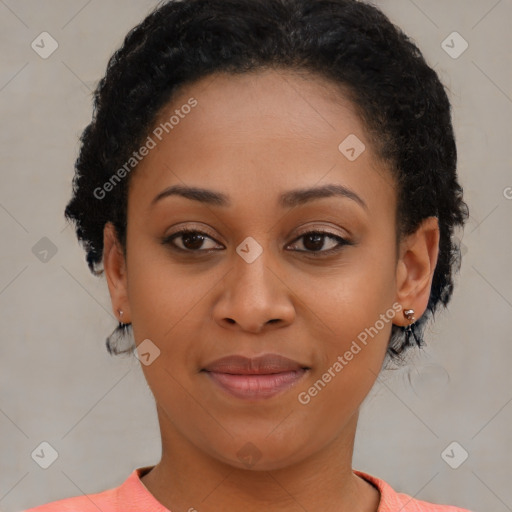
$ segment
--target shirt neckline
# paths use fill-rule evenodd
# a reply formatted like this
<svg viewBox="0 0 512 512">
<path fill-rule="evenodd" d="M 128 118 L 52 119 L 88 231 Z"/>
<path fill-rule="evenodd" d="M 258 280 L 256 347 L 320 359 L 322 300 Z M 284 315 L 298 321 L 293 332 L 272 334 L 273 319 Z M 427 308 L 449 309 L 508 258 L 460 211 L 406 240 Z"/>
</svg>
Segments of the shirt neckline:
<svg viewBox="0 0 512 512">
<path fill-rule="evenodd" d="M 152 512 L 172 512 L 158 501 L 142 482 L 141 478 L 156 466 L 155 465 L 136 468 L 128 478 L 125 484 L 129 488 L 135 491 L 135 498 L 145 502 L 143 504 L 151 507 Z M 353 473 L 362 478 L 379 490 L 380 498 L 377 512 L 392 512 L 394 506 L 401 506 L 392 489 L 386 482 L 374 476 L 360 470 L 352 469 Z"/>
</svg>

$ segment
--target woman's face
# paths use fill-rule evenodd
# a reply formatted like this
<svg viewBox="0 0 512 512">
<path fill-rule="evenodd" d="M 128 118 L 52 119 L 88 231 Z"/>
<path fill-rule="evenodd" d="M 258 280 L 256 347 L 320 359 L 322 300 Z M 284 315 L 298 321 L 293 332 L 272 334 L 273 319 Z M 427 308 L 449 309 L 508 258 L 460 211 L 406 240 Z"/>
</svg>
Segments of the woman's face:
<svg viewBox="0 0 512 512">
<path fill-rule="evenodd" d="M 406 325 L 401 309 L 420 306 L 402 301 L 414 286 L 395 252 L 395 185 L 388 170 L 378 161 L 354 108 L 340 93 L 318 79 L 306 79 L 285 71 L 238 75 L 212 75 L 184 89 L 163 113 L 151 135 L 153 146 L 133 174 L 129 189 L 126 270 L 114 287 L 109 263 L 105 263 L 114 306 L 124 311 L 123 321 L 132 322 L 142 367 L 157 404 L 162 435 L 232 465 L 269 470 L 295 463 L 323 450 L 355 428 L 358 409 L 381 369 L 393 323 Z M 254 357 L 272 355 L 259 364 L 245 360 L 212 365 L 216 360 L 229 356 Z M 201 194 L 163 193 L 175 186 L 208 190 Z M 276 359 L 276 354 L 294 361 L 287 365 Z M 195 233 L 171 237 L 182 228 Z M 166 129 L 158 124 L 168 121 Z"/>
</svg>

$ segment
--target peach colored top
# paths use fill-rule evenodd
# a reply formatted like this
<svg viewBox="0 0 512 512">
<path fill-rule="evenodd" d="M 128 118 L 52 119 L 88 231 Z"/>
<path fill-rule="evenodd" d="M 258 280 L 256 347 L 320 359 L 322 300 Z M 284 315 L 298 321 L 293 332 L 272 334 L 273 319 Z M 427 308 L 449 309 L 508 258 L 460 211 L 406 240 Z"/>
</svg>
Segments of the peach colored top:
<svg viewBox="0 0 512 512">
<path fill-rule="evenodd" d="M 148 466 L 135 469 L 125 481 L 119 486 L 99 493 L 67 498 L 28 509 L 22 512 L 97 512 L 101 509 L 101 512 L 171 512 L 159 502 L 155 498 L 139 479 L 154 466 Z M 358 470 L 353 470 L 354 473 L 374 485 L 380 492 L 381 498 L 377 512 L 472 512 L 468 510 L 454 506 L 435 504 L 423 501 L 417 500 L 406 494 L 395 492 L 390 485 L 383 480 Z M 192 512 L 195 508 L 200 511 L 200 503 L 192 506 L 188 509 Z"/>
</svg>

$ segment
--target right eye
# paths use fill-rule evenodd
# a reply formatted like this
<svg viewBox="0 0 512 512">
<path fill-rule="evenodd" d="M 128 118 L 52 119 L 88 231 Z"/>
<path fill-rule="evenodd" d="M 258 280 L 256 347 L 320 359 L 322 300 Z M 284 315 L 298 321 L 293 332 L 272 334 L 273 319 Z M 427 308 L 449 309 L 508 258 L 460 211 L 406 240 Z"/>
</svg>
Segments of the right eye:
<svg viewBox="0 0 512 512">
<path fill-rule="evenodd" d="M 201 249 L 206 239 L 213 240 L 213 239 L 203 232 L 184 228 L 163 239 L 162 242 L 164 245 L 168 245 L 175 250 L 185 252 L 209 252 L 216 249 L 208 248 L 210 249 Z M 182 248 L 174 242 L 178 240 L 181 239 Z"/>
</svg>

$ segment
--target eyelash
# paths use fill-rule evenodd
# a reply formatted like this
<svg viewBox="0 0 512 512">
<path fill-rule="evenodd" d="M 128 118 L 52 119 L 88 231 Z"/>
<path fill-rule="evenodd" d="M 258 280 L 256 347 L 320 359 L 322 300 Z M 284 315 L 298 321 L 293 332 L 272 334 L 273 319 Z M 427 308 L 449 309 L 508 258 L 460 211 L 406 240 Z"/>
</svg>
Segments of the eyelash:
<svg viewBox="0 0 512 512">
<path fill-rule="evenodd" d="M 304 253 L 314 257 L 325 257 L 338 252 L 345 246 L 353 245 L 353 243 L 339 236 L 327 231 L 317 230 L 313 230 L 302 233 L 292 243 L 292 245 L 305 236 L 313 234 L 323 235 L 324 237 L 334 239 L 338 241 L 338 245 L 331 249 L 324 251 L 316 251 L 300 250 L 295 252 Z M 217 249 L 206 250 L 202 249 L 197 250 L 183 249 L 174 244 L 174 239 L 187 234 L 195 234 L 203 236 L 218 243 L 211 237 L 208 234 L 198 230 L 183 228 L 162 240 L 162 244 L 165 245 L 170 246 L 172 250 L 184 253 L 199 253 L 204 252 L 208 253 L 219 250 Z"/>
</svg>

